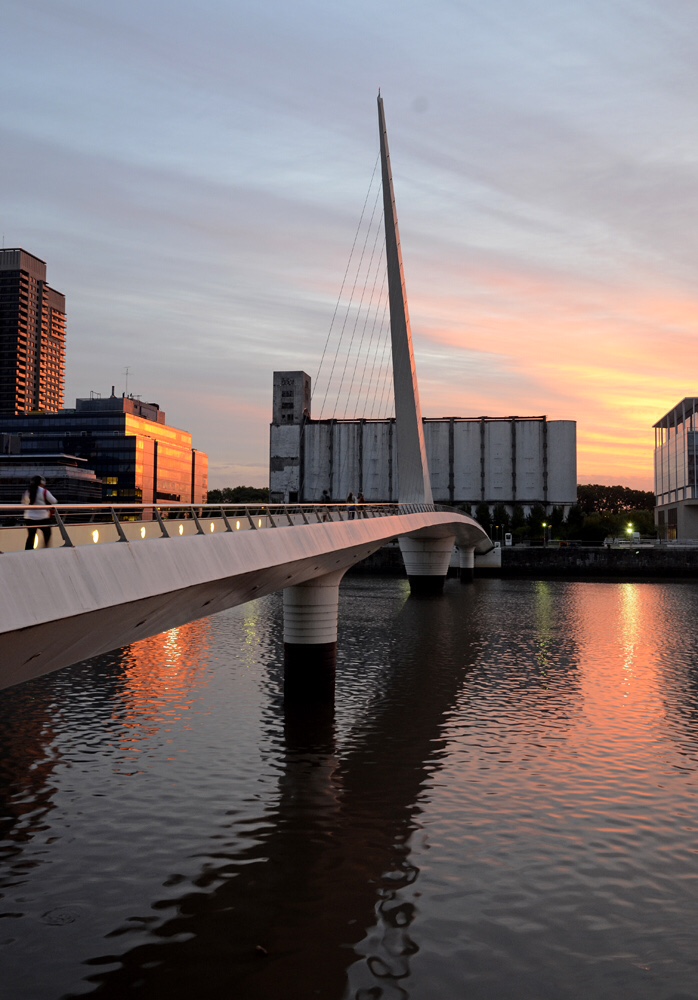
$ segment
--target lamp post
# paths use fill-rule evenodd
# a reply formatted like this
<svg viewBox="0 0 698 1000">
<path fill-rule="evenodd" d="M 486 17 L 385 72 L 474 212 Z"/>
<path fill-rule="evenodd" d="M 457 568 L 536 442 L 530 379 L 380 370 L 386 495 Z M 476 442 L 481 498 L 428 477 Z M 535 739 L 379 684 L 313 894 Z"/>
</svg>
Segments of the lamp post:
<svg viewBox="0 0 698 1000">
<path fill-rule="evenodd" d="M 547 545 L 547 538 L 546 538 L 548 526 L 547 522 L 543 522 L 542 524 L 543 532 L 543 544 L 545 548 Z"/>
</svg>

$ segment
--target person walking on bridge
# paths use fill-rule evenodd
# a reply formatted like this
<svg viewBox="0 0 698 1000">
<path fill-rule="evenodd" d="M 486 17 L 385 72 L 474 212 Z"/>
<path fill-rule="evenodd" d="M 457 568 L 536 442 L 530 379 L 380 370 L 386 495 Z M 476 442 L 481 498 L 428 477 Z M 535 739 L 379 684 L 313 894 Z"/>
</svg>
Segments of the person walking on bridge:
<svg viewBox="0 0 698 1000">
<path fill-rule="evenodd" d="M 46 482 L 44 478 L 38 475 L 31 478 L 29 487 L 25 492 L 22 499 L 23 505 L 37 505 L 32 509 L 25 509 L 24 518 L 27 529 L 27 539 L 25 545 L 25 550 L 34 549 L 37 530 L 41 530 L 44 537 L 44 546 L 49 547 L 51 539 L 51 526 L 50 521 L 53 514 L 51 506 L 57 503 L 55 498 L 46 488 Z"/>
</svg>

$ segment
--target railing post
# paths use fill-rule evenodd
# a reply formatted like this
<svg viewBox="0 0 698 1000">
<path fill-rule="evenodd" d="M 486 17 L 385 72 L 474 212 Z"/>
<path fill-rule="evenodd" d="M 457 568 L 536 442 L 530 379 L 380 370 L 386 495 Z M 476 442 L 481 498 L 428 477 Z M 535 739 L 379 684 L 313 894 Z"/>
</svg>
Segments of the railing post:
<svg viewBox="0 0 698 1000">
<path fill-rule="evenodd" d="M 119 537 L 118 542 L 129 542 L 124 532 L 120 522 L 114 508 L 110 508 L 111 516 L 117 530 Z"/>
<path fill-rule="evenodd" d="M 170 537 L 160 513 L 159 509 L 155 506 L 154 510 L 159 526 L 161 530 L 162 537 L 166 538 Z"/>
<path fill-rule="evenodd" d="M 55 519 L 64 543 L 64 547 L 74 547 L 73 543 L 67 531 L 64 523 L 57 509 L 54 508 L 54 513 Z M 45 519 L 44 522 L 38 522 L 39 524 L 46 523 Z"/>
</svg>

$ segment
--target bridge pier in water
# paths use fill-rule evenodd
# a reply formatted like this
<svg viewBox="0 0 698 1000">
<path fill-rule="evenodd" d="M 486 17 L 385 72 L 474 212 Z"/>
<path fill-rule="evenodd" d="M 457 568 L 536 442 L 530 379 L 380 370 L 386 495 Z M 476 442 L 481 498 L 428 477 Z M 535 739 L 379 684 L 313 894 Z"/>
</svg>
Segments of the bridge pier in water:
<svg viewBox="0 0 698 1000">
<path fill-rule="evenodd" d="M 333 701 L 336 665 L 339 586 L 346 568 L 284 589 L 283 594 L 284 626 L 284 698 L 289 700 Z"/>
<path fill-rule="evenodd" d="M 398 539 L 410 587 L 411 593 L 417 596 L 441 593 L 447 577 L 455 540 L 454 536 L 449 536 L 434 538 L 418 538 L 406 536 Z"/>
<path fill-rule="evenodd" d="M 461 582 L 465 583 L 474 581 L 475 553 L 474 547 L 458 546 L 459 558 L 459 578 Z"/>
</svg>

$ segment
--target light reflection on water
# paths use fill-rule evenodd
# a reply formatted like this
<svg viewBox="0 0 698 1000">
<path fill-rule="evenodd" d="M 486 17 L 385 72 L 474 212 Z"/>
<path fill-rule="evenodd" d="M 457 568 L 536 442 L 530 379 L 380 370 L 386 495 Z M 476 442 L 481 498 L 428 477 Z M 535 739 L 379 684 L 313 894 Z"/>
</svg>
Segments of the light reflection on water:
<svg viewBox="0 0 698 1000">
<path fill-rule="evenodd" d="M 343 584 L 336 711 L 284 711 L 281 699 L 281 601 L 275 595 L 3 693 L 0 703 L 0 890 L 0 964 L 9 996 L 53 1000 L 66 996 L 217 997 L 445 1000 L 452 998 L 696 998 L 698 963 L 693 931 L 698 913 L 698 808 L 696 804 L 697 633 L 694 585 L 484 581 L 464 587 L 450 580 L 443 599 L 410 601 L 403 581 L 352 577 Z"/>
</svg>

